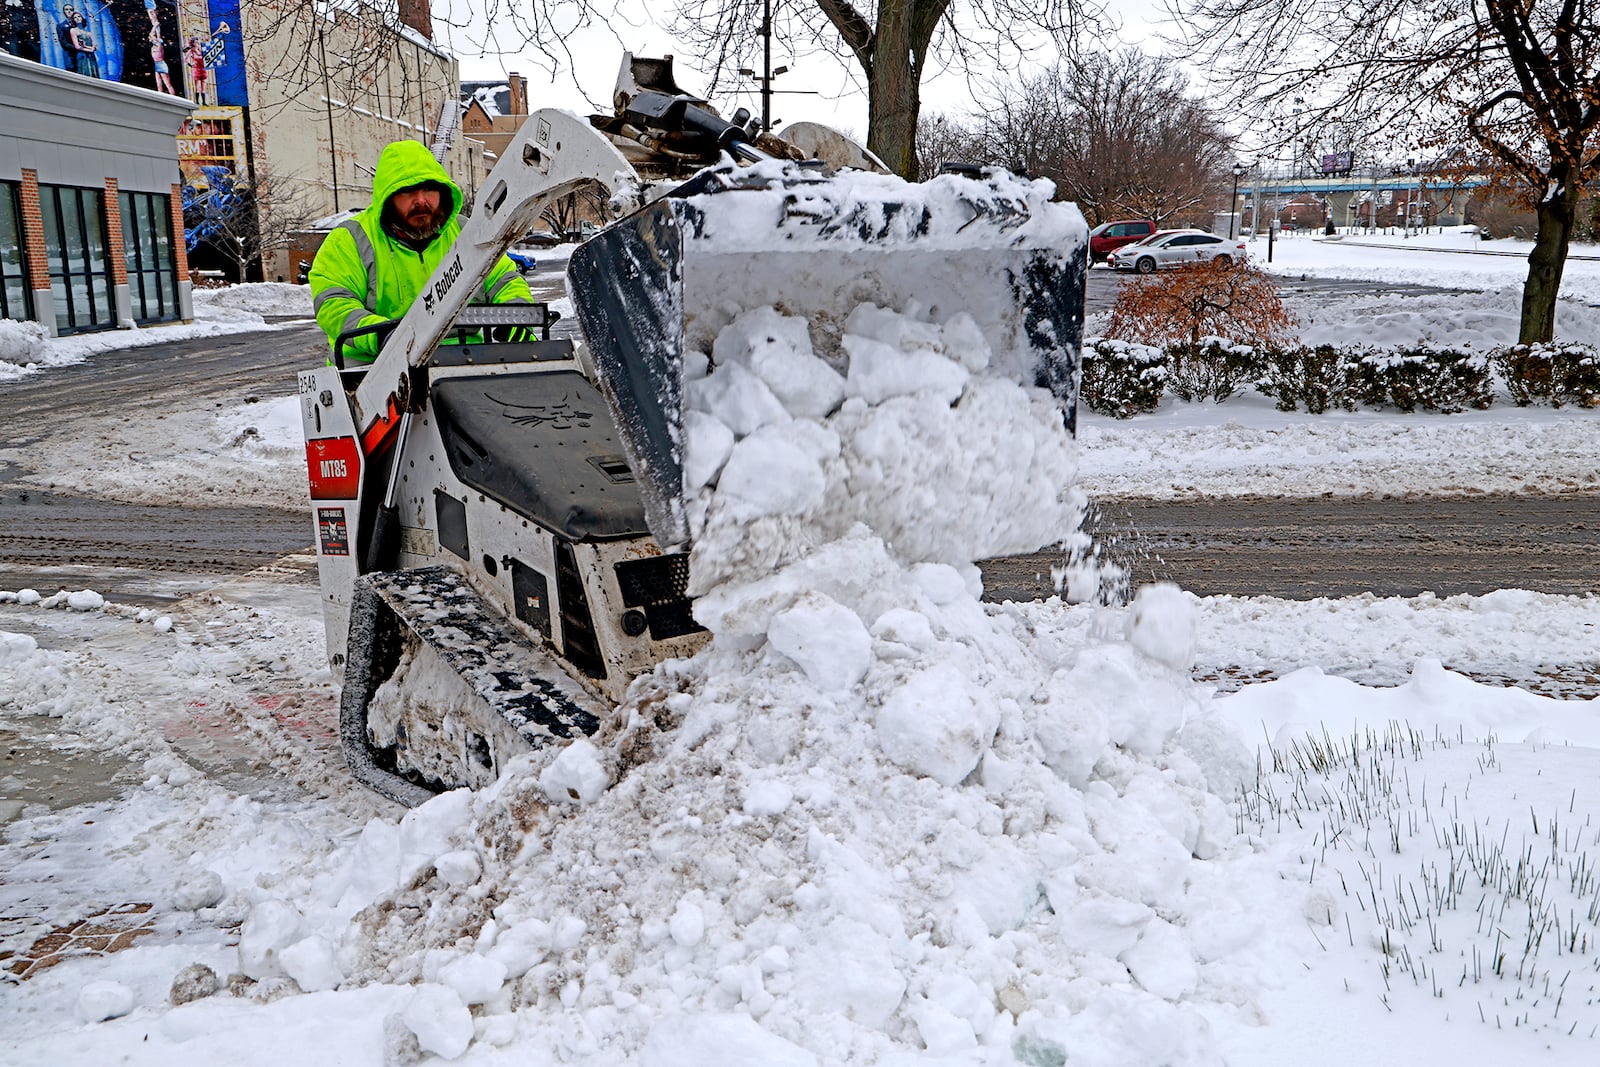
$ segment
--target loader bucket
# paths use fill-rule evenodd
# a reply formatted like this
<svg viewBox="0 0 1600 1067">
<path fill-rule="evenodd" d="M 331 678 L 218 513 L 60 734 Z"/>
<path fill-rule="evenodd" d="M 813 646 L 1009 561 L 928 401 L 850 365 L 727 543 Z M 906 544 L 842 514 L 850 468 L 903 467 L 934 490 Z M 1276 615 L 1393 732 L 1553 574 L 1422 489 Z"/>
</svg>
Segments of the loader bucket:
<svg viewBox="0 0 1600 1067">
<path fill-rule="evenodd" d="M 838 351 L 840 325 L 854 308 L 866 302 L 941 323 L 964 311 L 977 322 L 992 350 L 994 370 L 1054 394 L 1070 432 L 1074 427 L 1087 261 L 1086 228 L 1075 206 L 1050 201 L 1050 187 L 995 170 L 977 178 L 946 174 L 915 185 L 893 177 L 850 172 L 830 177 L 815 165 L 765 160 L 751 167 L 715 167 L 599 234 L 573 252 L 568 273 L 569 289 L 600 380 L 644 498 L 647 523 L 663 548 L 681 547 L 690 539 L 682 499 L 682 370 L 686 351 L 710 352 L 714 337 L 744 310 L 768 305 L 810 321 L 814 349 L 825 358 Z"/>
</svg>

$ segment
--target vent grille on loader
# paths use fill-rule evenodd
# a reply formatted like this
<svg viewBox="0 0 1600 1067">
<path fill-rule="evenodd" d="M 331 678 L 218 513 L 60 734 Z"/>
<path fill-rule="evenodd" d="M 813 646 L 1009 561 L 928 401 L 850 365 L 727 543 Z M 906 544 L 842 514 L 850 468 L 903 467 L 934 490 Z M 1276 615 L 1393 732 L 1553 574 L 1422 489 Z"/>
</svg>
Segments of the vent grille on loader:
<svg viewBox="0 0 1600 1067">
<path fill-rule="evenodd" d="M 645 612 L 651 639 L 659 641 L 701 631 L 705 629 L 692 617 L 692 601 L 686 593 L 689 576 L 689 557 L 682 553 L 618 562 L 615 568 L 624 604 L 631 608 L 640 608 Z"/>
</svg>

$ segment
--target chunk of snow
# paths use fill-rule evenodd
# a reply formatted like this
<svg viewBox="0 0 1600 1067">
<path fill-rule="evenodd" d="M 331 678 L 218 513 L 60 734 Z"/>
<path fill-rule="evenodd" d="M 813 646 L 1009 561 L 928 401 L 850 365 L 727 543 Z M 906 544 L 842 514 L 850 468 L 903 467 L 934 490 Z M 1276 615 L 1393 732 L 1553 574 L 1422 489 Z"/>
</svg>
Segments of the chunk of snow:
<svg viewBox="0 0 1600 1067">
<path fill-rule="evenodd" d="M 434 983 L 419 984 L 402 1013 L 403 1022 L 415 1036 L 421 1049 L 449 1060 L 456 1059 L 468 1049 L 474 1035 L 474 1024 L 471 1012 L 454 989 Z"/>
<path fill-rule="evenodd" d="M 468 954 L 453 960 L 441 967 L 438 976 L 439 982 L 453 989 L 464 1003 L 471 1005 L 483 1004 L 499 992 L 507 980 L 508 970 L 505 964 L 497 960 L 476 954 Z"/>
<path fill-rule="evenodd" d="M 78 1018 L 87 1023 L 100 1022 L 121 1017 L 132 1011 L 135 1001 L 133 992 L 121 983 L 109 980 L 94 980 L 84 984 L 80 989 L 76 1000 L 75 1009 Z"/>
<path fill-rule="evenodd" d="M 1139 652 L 1176 671 L 1187 671 L 1193 664 L 1196 649 L 1198 613 L 1189 595 L 1171 583 L 1154 583 L 1140 588 L 1129 611 L 1128 622 L 1128 639 Z"/>
<path fill-rule="evenodd" d="M 909 772 L 926 776 L 946 786 L 958 785 L 975 769 L 999 724 L 999 710 L 969 675 L 950 663 L 937 663 L 908 677 L 886 697 L 873 718 L 879 746 L 889 758 Z"/>
<path fill-rule="evenodd" d="M 600 750 L 590 741 L 581 738 L 570 743 L 540 772 L 540 786 L 551 803 L 584 805 L 592 802 L 604 793 L 610 782 L 610 773 Z"/>
<path fill-rule="evenodd" d="M 296 941 L 301 930 L 302 916 L 294 906 L 284 901 L 274 898 L 260 902 L 254 907 L 242 926 L 238 948 L 239 971 L 252 978 L 261 979 L 284 974 L 280 956 L 281 952 Z"/>
<path fill-rule="evenodd" d="M 817 594 L 807 594 L 798 603 L 774 615 L 768 631 L 768 639 L 774 649 L 795 663 L 812 683 L 824 691 L 849 690 L 863 679 L 872 661 L 872 638 L 856 613 L 827 597 Z"/>
<path fill-rule="evenodd" d="M 315 992 L 337 988 L 345 978 L 338 964 L 334 946 L 324 937 L 314 935 L 302 939 L 284 948 L 279 954 L 279 961 L 283 970 L 305 992 Z"/>
</svg>

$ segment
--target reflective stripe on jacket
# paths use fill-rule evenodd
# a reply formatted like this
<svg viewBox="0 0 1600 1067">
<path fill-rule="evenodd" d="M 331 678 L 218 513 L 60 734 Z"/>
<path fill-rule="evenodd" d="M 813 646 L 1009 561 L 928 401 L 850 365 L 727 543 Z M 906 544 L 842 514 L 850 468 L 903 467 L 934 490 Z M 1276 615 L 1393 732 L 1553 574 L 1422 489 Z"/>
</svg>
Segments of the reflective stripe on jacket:
<svg viewBox="0 0 1600 1067">
<path fill-rule="evenodd" d="M 426 147 L 415 141 L 400 141 L 384 147 L 375 172 L 372 202 L 367 208 L 328 233 L 308 273 L 315 314 L 332 347 L 342 332 L 403 316 L 451 248 L 460 230 L 458 218 L 463 198 L 460 189 Z M 449 188 L 452 201 L 447 220 L 437 236 L 419 253 L 391 237 L 380 222 L 384 205 L 395 192 L 428 181 L 437 181 Z M 502 304 L 532 302 L 532 292 L 509 259 L 501 255 L 472 301 Z M 359 361 L 371 361 L 378 351 L 374 336 L 367 335 L 345 343 L 344 354 Z"/>
</svg>

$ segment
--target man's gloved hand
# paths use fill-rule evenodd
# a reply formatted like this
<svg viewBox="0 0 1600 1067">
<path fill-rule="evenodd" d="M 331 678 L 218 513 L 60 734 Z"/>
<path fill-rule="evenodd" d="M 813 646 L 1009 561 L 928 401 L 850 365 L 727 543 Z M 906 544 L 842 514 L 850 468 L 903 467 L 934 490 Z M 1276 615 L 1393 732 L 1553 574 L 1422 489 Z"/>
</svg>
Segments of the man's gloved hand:
<svg viewBox="0 0 1600 1067">
<path fill-rule="evenodd" d="M 524 326 L 499 326 L 491 328 L 490 333 L 491 340 L 498 343 L 517 342 L 530 342 L 537 339 L 532 329 Z"/>
</svg>

